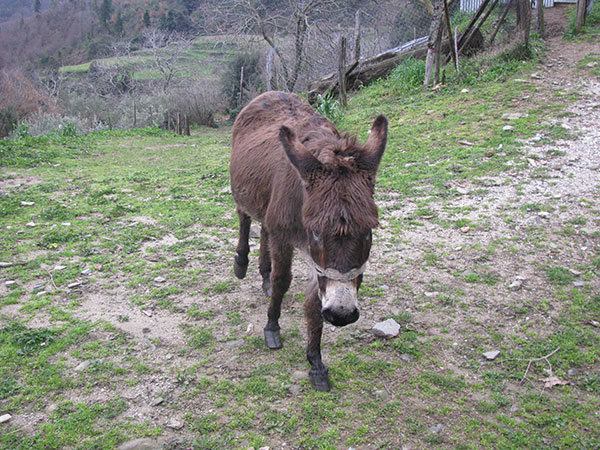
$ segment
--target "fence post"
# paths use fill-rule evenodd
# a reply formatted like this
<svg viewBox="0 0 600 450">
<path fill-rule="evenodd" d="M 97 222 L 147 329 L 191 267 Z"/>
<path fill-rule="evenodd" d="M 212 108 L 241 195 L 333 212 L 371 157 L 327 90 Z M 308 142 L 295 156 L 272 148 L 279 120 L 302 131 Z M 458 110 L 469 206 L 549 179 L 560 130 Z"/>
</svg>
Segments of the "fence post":
<svg viewBox="0 0 600 450">
<path fill-rule="evenodd" d="M 585 24 L 585 20 L 586 4 L 586 0 L 577 0 L 576 18 L 575 27 L 575 33 L 579 33 L 582 29 Z"/>
<path fill-rule="evenodd" d="M 244 72 L 244 66 L 242 66 L 241 69 L 240 77 L 239 96 L 239 103 L 238 103 L 240 107 L 242 106 L 243 96 L 243 92 Z"/>
<path fill-rule="evenodd" d="M 340 51 L 338 63 L 338 80 L 340 102 L 344 108 L 347 105 L 346 90 L 346 76 L 345 72 L 346 60 L 346 38 L 342 36 L 340 40 Z"/>
<path fill-rule="evenodd" d="M 361 46 L 360 42 L 361 38 L 361 33 L 360 29 L 361 27 L 360 10 L 357 10 L 355 14 L 355 18 L 354 39 L 354 61 L 357 62 L 360 60 Z"/>
</svg>

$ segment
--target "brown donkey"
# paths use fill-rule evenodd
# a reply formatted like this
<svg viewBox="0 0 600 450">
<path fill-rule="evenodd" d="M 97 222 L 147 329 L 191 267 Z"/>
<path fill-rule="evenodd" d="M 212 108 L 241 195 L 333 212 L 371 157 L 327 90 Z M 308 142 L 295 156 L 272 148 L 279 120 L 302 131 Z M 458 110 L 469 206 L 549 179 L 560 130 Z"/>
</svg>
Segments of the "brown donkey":
<svg viewBox="0 0 600 450">
<path fill-rule="evenodd" d="M 236 202 L 240 229 L 234 264 L 235 275 L 240 279 L 246 276 L 249 248 L 248 242 L 251 219 L 261 222 L 259 270 L 263 278 L 262 288 L 271 297 L 267 324 L 264 330 L 266 345 L 272 349 L 282 348 L 279 321 L 282 299 L 292 280 L 291 267 L 294 247 L 306 253 L 314 275 L 308 287 L 304 306 L 308 333 L 307 358 L 311 365 L 310 378 L 315 390 L 327 391 L 331 389 L 328 372 L 321 359 L 320 343 L 324 319 L 338 327 L 355 322 L 359 316 L 357 295 L 371 247 L 372 229 L 378 225 L 378 211 L 373 198 L 376 173 L 385 148 L 387 135 L 387 120 L 383 115 L 376 118 L 365 146 L 361 147 L 354 139 L 342 136 L 328 119 L 316 114 L 310 106 L 303 104 L 297 96 L 279 92 L 267 92 L 257 97 L 239 113 L 233 127 L 230 173 L 232 194 Z"/>
</svg>

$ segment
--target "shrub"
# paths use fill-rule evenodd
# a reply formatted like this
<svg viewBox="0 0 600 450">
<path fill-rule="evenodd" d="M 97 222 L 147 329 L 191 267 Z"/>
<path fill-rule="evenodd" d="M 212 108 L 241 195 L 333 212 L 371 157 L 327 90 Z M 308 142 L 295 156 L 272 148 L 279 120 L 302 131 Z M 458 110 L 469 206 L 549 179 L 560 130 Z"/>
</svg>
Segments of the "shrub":
<svg viewBox="0 0 600 450">
<path fill-rule="evenodd" d="M 222 78 L 223 92 L 223 96 L 230 111 L 231 117 L 235 117 L 242 107 L 263 90 L 263 86 L 261 78 L 260 57 L 258 53 L 240 53 L 234 60 L 228 68 Z M 240 82 L 242 67 L 244 71 L 241 100 L 240 99 Z"/>
<path fill-rule="evenodd" d="M 329 92 L 328 94 L 323 97 L 321 94 L 317 95 L 317 99 L 315 107 L 315 111 L 319 114 L 331 120 L 332 122 L 337 123 L 342 120 L 344 114 L 340 102 L 334 98 Z"/>
</svg>

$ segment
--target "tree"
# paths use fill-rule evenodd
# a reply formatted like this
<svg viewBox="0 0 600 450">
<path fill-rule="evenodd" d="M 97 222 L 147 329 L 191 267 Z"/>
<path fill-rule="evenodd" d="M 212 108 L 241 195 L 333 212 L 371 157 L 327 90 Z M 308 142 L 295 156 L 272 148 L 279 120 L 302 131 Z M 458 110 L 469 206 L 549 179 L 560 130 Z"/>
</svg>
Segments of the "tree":
<svg viewBox="0 0 600 450">
<path fill-rule="evenodd" d="M 41 4 L 40 0 L 35 0 L 34 5 L 34 11 L 35 13 L 39 13 L 41 9 Z"/>
<path fill-rule="evenodd" d="M 184 38 L 181 34 L 175 33 L 168 33 L 160 29 L 154 28 L 144 32 L 144 43 L 147 49 L 151 52 L 152 58 L 152 65 L 160 75 L 161 88 L 163 93 L 167 93 L 176 76 L 184 68 L 178 63 L 182 54 L 191 44 L 192 40 Z"/>
<path fill-rule="evenodd" d="M 110 21 L 111 17 L 113 11 L 112 0 L 103 0 L 100 7 L 99 13 L 99 17 L 100 23 L 106 27 Z"/>
<path fill-rule="evenodd" d="M 145 10 L 143 16 L 143 23 L 145 27 L 150 27 L 151 25 L 151 20 L 150 15 L 148 10 Z"/>
<path fill-rule="evenodd" d="M 269 55 L 274 55 L 278 58 L 284 83 L 280 88 L 285 89 L 291 92 L 296 89 L 299 75 L 307 63 L 306 47 L 312 31 L 316 31 L 332 16 L 343 9 L 343 3 L 336 0 L 289 0 L 285 2 L 275 2 L 272 6 L 266 0 L 225 0 L 217 14 L 223 24 L 237 24 L 237 33 L 258 33 L 270 48 Z M 285 48 L 289 36 L 293 39 L 290 48 Z M 327 38 L 331 39 L 331 31 Z"/>
<path fill-rule="evenodd" d="M 123 21 L 121 15 L 121 11 L 119 10 L 116 17 L 114 27 L 115 33 L 119 36 L 122 34 L 123 30 Z"/>
</svg>

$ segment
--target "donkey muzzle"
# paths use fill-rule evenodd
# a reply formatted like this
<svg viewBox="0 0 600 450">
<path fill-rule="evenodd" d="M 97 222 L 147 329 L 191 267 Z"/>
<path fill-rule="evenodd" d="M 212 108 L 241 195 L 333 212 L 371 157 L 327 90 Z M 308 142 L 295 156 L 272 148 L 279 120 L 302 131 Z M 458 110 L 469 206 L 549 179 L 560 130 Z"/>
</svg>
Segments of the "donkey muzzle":
<svg viewBox="0 0 600 450">
<path fill-rule="evenodd" d="M 359 317 L 357 290 L 353 282 L 344 282 L 332 280 L 327 280 L 326 288 L 322 298 L 322 313 L 323 319 L 335 326 L 344 326 L 357 321 Z"/>
</svg>

